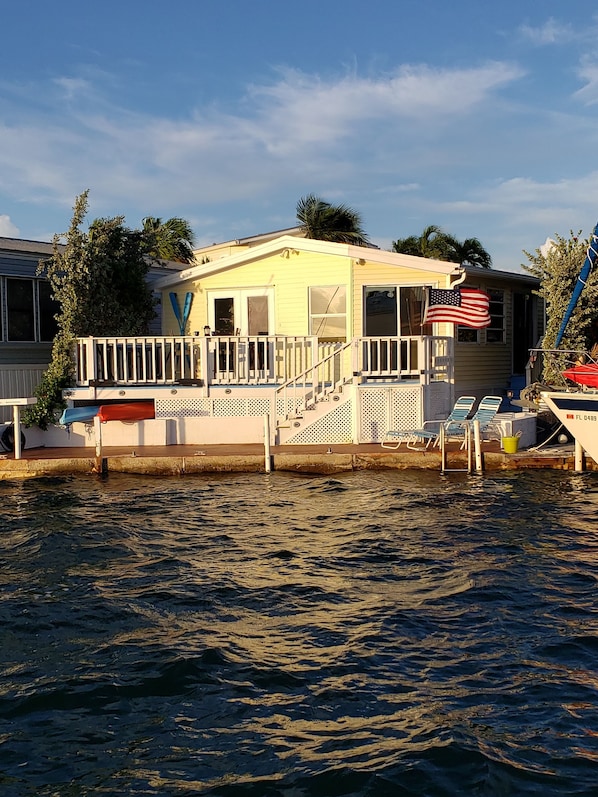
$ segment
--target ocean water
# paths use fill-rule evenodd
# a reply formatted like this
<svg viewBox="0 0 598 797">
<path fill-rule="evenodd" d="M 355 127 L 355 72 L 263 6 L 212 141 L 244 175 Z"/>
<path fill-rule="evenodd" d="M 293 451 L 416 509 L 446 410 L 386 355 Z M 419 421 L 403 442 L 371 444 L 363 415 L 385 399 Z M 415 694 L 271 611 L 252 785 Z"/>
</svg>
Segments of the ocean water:
<svg viewBox="0 0 598 797">
<path fill-rule="evenodd" d="M 119 476 L 0 483 L 0 797 L 107 795 L 219 795 L 225 797 L 407 795 L 598 795 L 598 476 L 551 471 L 498 473 L 481 476 L 395 471 L 351 473 L 333 477 L 274 474 L 204 475 L 165 479 Z"/>
</svg>

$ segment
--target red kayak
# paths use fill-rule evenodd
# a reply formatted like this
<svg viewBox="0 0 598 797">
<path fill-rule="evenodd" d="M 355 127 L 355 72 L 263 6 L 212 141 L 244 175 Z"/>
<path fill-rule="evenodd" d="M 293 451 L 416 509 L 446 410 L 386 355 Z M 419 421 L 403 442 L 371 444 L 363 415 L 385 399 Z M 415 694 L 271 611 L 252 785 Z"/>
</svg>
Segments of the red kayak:
<svg viewBox="0 0 598 797">
<path fill-rule="evenodd" d="M 579 384 L 598 388 L 598 364 L 594 363 L 588 363 L 586 364 L 579 364 L 563 372 L 563 374 L 566 378 Z"/>
<path fill-rule="evenodd" d="M 100 406 L 97 414 L 102 422 L 112 421 L 116 420 L 128 422 L 155 418 L 155 410 L 153 401 L 141 401 L 137 402 L 132 402 L 108 404 Z"/>
</svg>

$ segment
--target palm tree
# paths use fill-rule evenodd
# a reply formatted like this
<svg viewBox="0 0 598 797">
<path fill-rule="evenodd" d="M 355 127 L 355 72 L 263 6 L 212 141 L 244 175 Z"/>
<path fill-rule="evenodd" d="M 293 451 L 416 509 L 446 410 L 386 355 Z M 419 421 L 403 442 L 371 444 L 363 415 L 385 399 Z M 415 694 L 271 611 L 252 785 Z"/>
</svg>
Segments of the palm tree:
<svg viewBox="0 0 598 797">
<path fill-rule="evenodd" d="M 492 259 L 489 253 L 485 250 L 478 238 L 469 238 L 461 242 L 451 236 L 446 236 L 453 251 L 448 259 L 461 265 L 470 265 L 488 269 L 492 267 Z"/>
<path fill-rule="evenodd" d="M 147 254 L 158 259 L 187 263 L 193 262 L 194 258 L 193 251 L 194 235 L 190 225 L 185 219 L 178 217 L 173 217 L 164 221 L 160 218 L 148 216 L 143 219 L 142 234 L 146 242 Z"/>
<path fill-rule="evenodd" d="M 458 263 L 462 265 L 471 265 L 491 269 L 492 261 L 491 257 L 477 238 L 469 238 L 462 242 L 436 225 L 430 225 L 423 230 L 420 236 L 410 236 L 393 242 L 392 251 L 400 253 Z"/>
<path fill-rule="evenodd" d="M 365 246 L 369 244 L 368 236 L 363 229 L 361 217 L 359 213 L 346 205 L 333 205 L 312 194 L 303 197 L 298 201 L 296 209 L 297 218 L 306 238 Z"/>
<path fill-rule="evenodd" d="M 394 241 L 392 251 L 427 258 L 443 260 L 448 260 L 447 256 L 450 251 L 450 246 L 447 235 L 438 225 L 429 225 L 423 231 L 420 236 L 412 236 Z"/>
</svg>

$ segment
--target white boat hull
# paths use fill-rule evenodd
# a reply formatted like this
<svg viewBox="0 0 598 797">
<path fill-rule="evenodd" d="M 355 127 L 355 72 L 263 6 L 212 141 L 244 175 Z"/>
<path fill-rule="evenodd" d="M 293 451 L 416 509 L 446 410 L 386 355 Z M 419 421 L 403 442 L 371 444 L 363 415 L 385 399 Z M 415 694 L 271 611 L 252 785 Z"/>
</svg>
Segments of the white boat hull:
<svg viewBox="0 0 598 797">
<path fill-rule="evenodd" d="M 593 460 L 598 463 L 598 392 L 581 392 L 577 393 L 563 392 L 543 392 L 542 396 L 548 407 Z"/>
</svg>

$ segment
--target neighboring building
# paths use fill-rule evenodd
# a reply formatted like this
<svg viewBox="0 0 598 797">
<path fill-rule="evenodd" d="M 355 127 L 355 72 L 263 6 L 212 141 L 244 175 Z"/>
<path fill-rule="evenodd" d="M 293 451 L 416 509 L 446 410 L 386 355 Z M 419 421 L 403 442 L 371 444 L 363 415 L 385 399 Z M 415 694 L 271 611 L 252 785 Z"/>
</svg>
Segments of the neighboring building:
<svg viewBox="0 0 598 797">
<path fill-rule="evenodd" d="M 0 353 L 0 398 L 10 398 L 21 396 L 31 396 L 50 360 L 52 343 L 56 328 L 55 316 L 57 304 L 51 299 L 49 282 L 37 275 L 38 263 L 52 255 L 52 243 L 0 237 L 0 292 L 1 314 Z M 9 420 L 12 416 L 10 408 L 0 408 L 0 420 Z"/>
<path fill-rule="evenodd" d="M 32 396 L 51 358 L 52 342 L 57 329 L 55 316 L 60 306 L 52 299 L 49 281 L 37 274 L 40 261 L 50 258 L 54 250 L 52 243 L 0 237 L 0 301 L 1 313 L 0 346 L 0 398 Z M 155 281 L 183 268 L 183 264 L 152 260 L 148 274 L 148 283 L 153 286 Z M 154 292 L 157 304 L 155 319 L 149 330 L 150 334 L 159 334 L 161 322 L 161 292 Z M 0 408 L 0 422 L 10 420 L 12 416 L 11 408 Z"/>
</svg>

